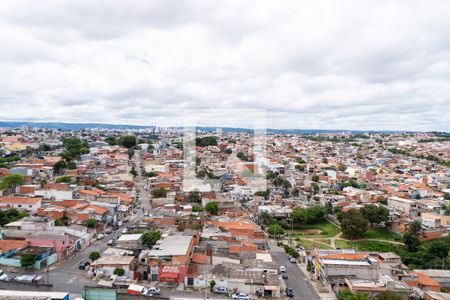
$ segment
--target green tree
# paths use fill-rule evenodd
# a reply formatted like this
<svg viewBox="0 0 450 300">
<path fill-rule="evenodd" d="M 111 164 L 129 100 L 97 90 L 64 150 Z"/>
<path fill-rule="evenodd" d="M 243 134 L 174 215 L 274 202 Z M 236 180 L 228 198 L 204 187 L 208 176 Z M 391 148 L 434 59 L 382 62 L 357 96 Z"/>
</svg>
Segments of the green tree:
<svg viewBox="0 0 450 300">
<path fill-rule="evenodd" d="M 152 194 L 154 198 L 162 198 L 166 196 L 166 190 L 162 187 L 160 187 L 160 188 L 152 190 Z"/>
<path fill-rule="evenodd" d="M 53 170 L 54 174 L 62 174 L 62 172 L 66 167 L 67 169 L 67 163 L 63 160 L 59 160 L 61 161 L 56 162 L 53 167 Z"/>
<path fill-rule="evenodd" d="M 100 258 L 101 256 L 99 252 L 95 251 L 91 252 L 89 255 L 89 259 L 92 261 L 94 261 Z"/>
<path fill-rule="evenodd" d="M 224 151 L 225 154 L 232 154 L 232 149 L 230 148 L 225 148 Z"/>
<path fill-rule="evenodd" d="M 117 144 L 124 147 L 128 148 L 132 148 L 132 147 L 136 146 L 136 137 L 134 136 L 128 135 L 126 136 L 122 136 L 117 140 Z"/>
<path fill-rule="evenodd" d="M 202 198 L 202 194 L 198 191 L 190 191 L 188 194 L 188 201 L 191 202 L 196 203 L 200 203 Z"/>
<path fill-rule="evenodd" d="M 322 163 L 327 164 L 328 164 L 328 159 L 327 158 L 323 158 L 322 161 Z"/>
<path fill-rule="evenodd" d="M 446 238 L 448 239 L 442 240 L 438 240 L 432 241 L 429 245 L 427 253 L 428 254 L 433 257 L 436 257 L 440 259 L 443 259 L 449 256 L 450 246 L 450 239 Z"/>
<path fill-rule="evenodd" d="M 109 137 L 111 136 L 107 137 L 106 136 L 105 142 L 106 142 L 110 145 L 116 145 L 117 143 L 116 139 L 113 137 Z"/>
<path fill-rule="evenodd" d="M 34 256 L 30 254 L 25 254 L 21 256 L 20 263 L 22 267 L 26 267 L 27 268 L 33 266 L 35 264 L 36 260 L 35 256 Z"/>
<path fill-rule="evenodd" d="M 205 209 L 209 214 L 213 215 L 217 215 L 219 210 L 219 208 L 217 202 L 213 201 L 210 201 L 212 202 L 208 202 L 205 206 Z"/>
<path fill-rule="evenodd" d="M 360 209 L 361 212 L 364 217 L 370 222 L 371 226 L 372 228 L 374 224 L 378 224 L 387 221 L 389 216 L 389 210 L 384 207 L 371 204 L 370 205 L 366 205 Z"/>
<path fill-rule="evenodd" d="M 125 270 L 122 268 L 117 267 L 117 268 L 114 269 L 113 274 L 119 276 L 119 277 L 124 275 L 125 274 Z"/>
<path fill-rule="evenodd" d="M 408 232 L 404 234 L 403 238 L 403 242 L 408 250 L 408 251 L 413 252 L 417 252 L 419 248 L 420 244 L 420 240 L 419 240 L 418 236 L 414 235 L 409 232 Z"/>
<path fill-rule="evenodd" d="M 216 281 L 215 280 L 211 280 L 209 283 L 211 291 L 213 291 L 213 290 L 216 285 Z"/>
<path fill-rule="evenodd" d="M 75 162 L 71 161 L 67 163 L 67 167 L 69 170 L 73 170 L 76 169 L 77 166 Z"/>
<path fill-rule="evenodd" d="M 360 211 L 352 209 L 346 212 L 341 212 L 337 215 L 340 222 L 341 228 L 344 236 L 351 238 L 358 238 L 363 236 L 368 227 L 369 222 L 364 217 Z"/>
<path fill-rule="evenodd" d="M 206 137 L 202 137 L 196 138 L 196 146 L 202 147 L 211 146 L 217 146 L 217 137 L 213 136 L 204 136 Z"/>
<path fill-rule="evenodd" d="M 64 224 L 62 220 L 60 219 L 56 219 L 55 222 L 55 226 L 64 226 Z"/>
<path fill-rule="evenodd" d="M 408 231 L 404 234 L 403 239 L 403 241 L 409 252 L 417 252 L 419 248 L 420 244 L 420 240 L 421 230 L 422 226 L 420 221 L 414 221 L 409 224 L 409 226 Z"/>
<path fill-rule="evenodd" d="M 14 192 L 18 185 L 24 184 L 23 183 L 24 181 L 24 177 L 22 175 L 18 174 L 9 174 L 5 176 L 4 176 L 1 181 L 0 184 L 0 188 L 1 190 L 12 189 Z"/>
<path fill-rule="evenodd" d="M 158 175 L 158 173 L 153 171 L 148 172 L 144 173 L 146 177 L 150 178 L 155 177 L 159 176 Z"/>
<path fill-rule="evenodd" d="M 360 292 L 354 293 L 348 289 L 342 289 L 341 291 L 340 289 L 338 296 L 338 300 L 369 300 L 369 298 L 367 294 L 365 293 L 358 293 Z"/>
<path fill-rule="evenodd" d="M 56 179 L 56 183 L 71 183 L 71 177 L 67 176 L 63 176 L 61 177 L 60 177 Z"/>
<path fill-rule="evenodd" d="M 319 176 L 317 175 L 313 175 L 311 179 L 312 181 L 317 182 L 319 181 Z"/>
<path fill-rule="evenodd" d="M 141 238 L 143 244 L 149 246 L 153 246 L 161 237 L 161 232 L 158 230 L 152 230 L 144 233 Z"/>
<path fill-rule="evenodd" d="M 89 228 L 96 228 L 98 224 L 98 221 L 96 219 L 90 218 L 86 221 L 86 226 Z"/>
<path fill-rule="evenodd" d="M 275 236 L 279 236 L 284 234 L 284 230 L 281 225 L 280 225 L 276 223 L 269 225 L 266 230 L 269 234 Z"/>
</svg>

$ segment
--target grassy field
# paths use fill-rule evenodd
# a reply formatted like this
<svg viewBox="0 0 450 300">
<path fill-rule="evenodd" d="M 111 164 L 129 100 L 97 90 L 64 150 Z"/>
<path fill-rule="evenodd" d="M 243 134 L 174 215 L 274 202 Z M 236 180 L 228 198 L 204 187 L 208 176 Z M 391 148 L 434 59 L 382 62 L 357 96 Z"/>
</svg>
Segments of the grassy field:
<svg viewBox="0 0 450 300">
<path fill-rule="evenodd" d="M 383 228 L 378 228 L 376 229 L 369 229 L 367 230 L 362 238 L 371 239 L 378 239 L 387 240 L 400 241 L 403 239 L 400 235 Z"/>
<path fill-rule="evenodd" d="M 396 250 L 404 248 L 403 247 L 403 246 L 387 243 L 375 241 L 365 241 L 357 242 L 345 240 L 336 240 L 336 247 L 338 247 L 342 249 L 353 249 L 361 251 L 365 251 L 388 252 L 396 252 Z"/>
<path fill-rule="evenodd" d="M 296 240 L 297 245 L 305 247 L 307 249 L 311 249 L 314 247 L 316 247 L 322 249 L 332 249 L 332 247 L 330 245 L 330 240 L 328 239 L 318 239 L 313 241 L 309 240 L 299 239 L 301 240 Z M 326 244 L 330 246 L 328 246 L 324 245 Z M 320 242 L 322 243 L 317 243 Z"/>
<path fill-rule="evenodd" d="M 340 233 L 340 228 L 331 223 L 325 220 L 324 222 L 312 225 L 307 225 L 299 227 L 291 231 L 294 238 L 303 238 L 301 237 L 310 238 L 329 238 L 334 236 Z"/>
</svg>

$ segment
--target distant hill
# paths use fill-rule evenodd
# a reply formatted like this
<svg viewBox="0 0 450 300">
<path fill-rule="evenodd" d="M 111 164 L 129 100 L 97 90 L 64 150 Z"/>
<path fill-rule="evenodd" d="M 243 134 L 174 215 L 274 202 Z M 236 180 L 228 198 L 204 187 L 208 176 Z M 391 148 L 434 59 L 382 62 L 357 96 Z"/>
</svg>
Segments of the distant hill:
<svg viewBox="0 0 450 300">
<path fill-rule="evenodd" d="M 154 128 L 155 126 L 128 125 L 113 124 L 91 123 L 73 123 L 51 122 L 36 122 L 16 121 L 8 122 L 0 121 L 0 128 L 18 128 L 22 126 L 29 126 L 41 128 L 54 129 L 58 129 L 75 130 L 96 128 L 107 129 L 137 129 Z"/>
<path fill-rule="evenodd" d="M 0 128 L 18 128 L 22 126 L 29 126 L 41 128 L 52 129 L 74 130 L 98 128 L 99 129 L 115 129 L 119 130 L 134 129 L 149 129 L 157 127 L 153 125 L 143 126 L 145 125 L 129 125 L 113 124 L 91 123 L 74 123 L 52 122 L 38 122 L 16 121 L 0 121 Z M 341 132 L 360 133 L 375 132 L 386 133 L 399 132 L 397 131 L 375 131 L 353 130 L 339 130 L 317 129 L 270 129 L 266 129 L 267 134 L 310 134 L 333 133 L 343 133 Z M 254 130 L 246 128 L 220 127 L 223 132 L 251 132 Z M 213 132 L 217 130 L 217 127 L 207 127 L 201 126 L 195 129 L 207 132 Z M 168 127 L 169 128 L 183 128 L 178 126 Z"/>
</svg>

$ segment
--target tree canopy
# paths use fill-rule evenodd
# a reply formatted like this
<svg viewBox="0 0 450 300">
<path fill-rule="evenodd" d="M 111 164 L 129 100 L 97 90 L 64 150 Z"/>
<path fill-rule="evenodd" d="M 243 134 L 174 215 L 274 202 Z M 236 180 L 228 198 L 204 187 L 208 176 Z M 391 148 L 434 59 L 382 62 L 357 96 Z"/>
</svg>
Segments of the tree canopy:
<svg viewBox="0 0 450 300">
<path fill-rule="evenodd" d="M 154 198 L 162 198 L 166 196 L 166 190 L 162 187 L 160 187 L 160 188 L 152 190 L 152 194 Z"/>
<path fill-rule="evenodd" d="M 217 202 L 213 201 L 209 202 L 205 205 L 205 210 L 212 215 L 217 215 L 219 210 L 219 208 Z"/>
<path fill-rule="evenodd" d="M 101 256 L 99 252 L 95 251 L 91 252 L 89 255 L 89 259 L 92 261 L 94 261 L 100 258 Z"/>
<path fill-rule="evenodd" d="M 341 212 L 337 215 L 340 222 L 341 228 L 344 236 L 351 238 L 357 238 L 361 237 L 365 233 L 368 228 L 368 220 L 364 218 L 364 217 L 360 211 L 353 209 L 346 212 Z"/>
<path fill-rule="evenodd" d="M 384 207 L 380 205 L 379 206 L 371 204 L 370 205 L 366 205 L 360 209 L 361 212 L 365 219 L 366 218 L 371 224 L 371 226 L 387 221 L 389 216 L 389 210 Z"/>
<path fill-rule="evenodd" d="M 141 238 L 143 244 L 150 246 L 154 245 L 161 237 L 161 232 L 158 230 L 152 230 L 144 233 Z"/>
<path fill-rule="evenodd" d="M 326 207 L 320 205 L 316 205 L 308 208 L 295 208 L 293 211 L 291 216 L 296 224 L 314 224 L 323 221 L 327 213 L 328 212 Z"/>
<path fill-rule="evenodd" d="M 269 225 L 266 229 L 266 231 L 270 234 L 275 236 L 279 236 L 283 234 L 284 234 L 284 230 L 281 225 L 280 225 L 276 223 Z"/>
<path fill-rule="evenodd" d="M 30 254 L 25 254 L 21 256 L 20 263 L 22 267 L 30 267 L 34 265 L 36 261 L 36 257 Z"/>
<path fill-rule="evenodd" d="M 206 136 L 204 137 L 200 137 L 196 138 L 196 142 L 195 140 L 196 146 L 202 147 L 211 146 L 217 146 L 217 137 L 213 136 Z"/>
<path fill-rule="evenodd" d="M 0 182 L 0 189 L 3 190 L 10 189 L 15 190 L 17 186 L 21 185 L 24 181 L 24 177 L 22 175 L 18 174 L 7 174 L 9 175 L 4 176 Z"/>
<path fill-rule="evenodd" d="M 24 211 L 20 211 L 14 208 L 12 208 L 5 211 L 0 210 L 0 226 L 2 226 L 11 222 L 13 222 L 21 219 L 29 215 L 25 212 Z"/>
</svg>

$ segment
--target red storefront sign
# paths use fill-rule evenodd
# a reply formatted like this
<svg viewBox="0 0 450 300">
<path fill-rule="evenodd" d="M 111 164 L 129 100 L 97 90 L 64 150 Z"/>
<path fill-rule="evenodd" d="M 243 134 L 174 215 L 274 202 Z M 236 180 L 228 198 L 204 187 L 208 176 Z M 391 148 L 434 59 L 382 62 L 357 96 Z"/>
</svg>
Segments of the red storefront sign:
<svg viewBox="0 0 450 300">
<path fill-rule="evenodd" d="M 162 266 L 158 268 L 159 272 L 159 276 L 158 277 L 160 282 L 171 282 L 176 283 L 183 282 L 184 278 L 184 271 L 185 267 L 183 266 Z"/>
</svg>

